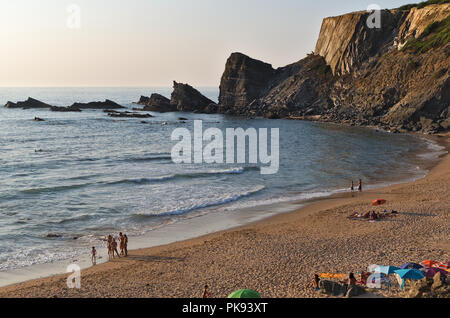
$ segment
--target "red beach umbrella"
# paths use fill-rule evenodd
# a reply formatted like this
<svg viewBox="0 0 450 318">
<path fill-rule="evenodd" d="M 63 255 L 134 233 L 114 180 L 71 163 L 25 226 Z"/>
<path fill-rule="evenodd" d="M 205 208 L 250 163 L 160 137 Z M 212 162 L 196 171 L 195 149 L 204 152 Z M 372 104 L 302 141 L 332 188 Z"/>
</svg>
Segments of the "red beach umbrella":
<svg viewBox="0 0 450 318">
<path fill-rule="evenodd" d="M 372 206 L 377 206 L 385 204 L 387 201 L 383 199 L 376 199 L 378 200 L 374 200 L 372 203 Z"/>
</svg>

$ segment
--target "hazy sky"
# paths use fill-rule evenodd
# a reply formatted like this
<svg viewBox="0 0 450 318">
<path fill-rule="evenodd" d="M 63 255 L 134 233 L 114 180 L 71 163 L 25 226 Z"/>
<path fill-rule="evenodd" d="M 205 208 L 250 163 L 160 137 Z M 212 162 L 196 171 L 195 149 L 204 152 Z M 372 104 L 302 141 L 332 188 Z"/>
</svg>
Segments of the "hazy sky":
<svg viewBox="0 0 450 318">
<path fill-rule="evenodd" d="M 173 80 L 190 83 L 195 86 L 218 86 L 227 57 L 233 52 L 239 51 L 278 67 L 297 61 L 314 49 L 320 29 L 322 18 L 365 9 L 374 2 L 384 8 L 393 8 L 415 1 L 394 0 L 390 1 L 372 0 L 368 1 L 344 0 L 159 0 L 0 0 L 0 86 L 171 86 Z M 73 3 L 80 8 L 80 28 L 68 28 L 67 22 L 72 15 L 66 10 Z"/>
</svg>

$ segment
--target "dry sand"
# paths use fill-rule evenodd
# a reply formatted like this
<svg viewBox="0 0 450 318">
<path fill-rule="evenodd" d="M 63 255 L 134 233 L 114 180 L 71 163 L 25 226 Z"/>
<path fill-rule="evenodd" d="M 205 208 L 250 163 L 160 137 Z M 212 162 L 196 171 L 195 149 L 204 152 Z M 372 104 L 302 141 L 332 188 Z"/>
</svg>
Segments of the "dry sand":
<svg viewBox="0 0 450 318">
<path fill-rule="evenodd" d="M 431 259 L 443 261 L 449 260 L 450 252 L 450 196 L 449 192 L 450 178 L 450 158 L 447 154 L 437 166 L 433 168 L 427 177 L 415 182 L 397 185 L 353 195 L 347 194 L 313 203 L 294 212 L 278 215 L 256 223 L 164 246 L 132 251 L 129 257 L 111 261 L 82 271 L 81 289 L 68 289 L 66 285 L 66 275 L 59 275 L 48 278 L 34 280 L 0 288 L 0 297 L 200 297 L 203 285 L 208 283 L 213 297 L 226 297 L 231 291 L 242 288 L 250 288 L 260 291 L 263 297 L 316 297 L 307 285 L 314 273 L 325 272 L 343 273 L 356 272 L 373 263 L 380 264 L 400 265 L 406 262 L 419 262 L 425 259 Z M 369 203 L 378 198 L 388 199 L 388 204 L 384 208 L 400 211 L 398 216 L 371 223 L 367 221 L 351 220 L 346 217 L 353 211 L 365 212 L 372 209 Z M 437 138 L 448 147 L 450 139 L 447 135 Z"/>
</svg>

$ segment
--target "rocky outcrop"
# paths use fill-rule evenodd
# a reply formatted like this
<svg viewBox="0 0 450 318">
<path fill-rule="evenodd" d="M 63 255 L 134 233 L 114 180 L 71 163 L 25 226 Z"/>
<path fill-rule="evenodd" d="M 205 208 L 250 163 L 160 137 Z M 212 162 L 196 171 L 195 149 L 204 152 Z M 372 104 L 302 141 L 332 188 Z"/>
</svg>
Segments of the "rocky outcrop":
<svg viewBox="0 0 450 318">
<path fill-rule="evenodd" d="M 178 83 L 174 81 L 173 86 L 174 89 L 171 95 L 170 105 L 175 108 L 179 111 L 189 111 L 202 112 L 206 109 L 212 104 L 216 104 L 213 101 L 204 96 L 197 90 L 191 86 L 187 84 Z"/>
<path fill-rule="evenodd" d="M 83 111 L 79 108 L 73 107 L 74 106 L 68 107 L 63 107 L 51 106 L 50 109 L 51 111 L 58 112 L 80 112 Z"/>
<path fill-rule="evenodd" d="M 26 101 L 20 101 L 16 103 L 15 103 L 8 101 L 5 105 L 5 107 L 10 108 L 20 108 L 24 109 L 43 108 L 49 108 L 52 106 L 50 105 L 33 98 L 29 97 Z"/>
<path fill-rule="evenodd" d="M 151 111 L 164 113 L 165 112 L 172 112 L 177 111 L 177 107 L 176 106 L 171 104 L 169 99 L 159 94 L 154 93 L 146 101 L 146 102 L 142 104 L 145 105 L 143 109 L 145 111 Z"/>
<path fill-rule="evenodd" d="M 242 54 L 235 53 L 229 58 L 221 83 L 219 112 L 254 117 L 306 119 L 341 123 L 362 126 L 368 125 L 394 131 L 419 131 L 423 133 L 432 133 L 449 130 L 450 80 L 449 76 L 450 60 L 450 39 L 449 3 L 405 10 L 381 10 L 381 29 L 370 28 L 366 22 L 371 13 L 357 12 L 337 17 L 331 17 L 324 20 L 314 53 L 296 63 L 274 70 L 266 63 L 253 60 Z"/>
<path fill-rule="evenodd" d="M 75 108 L 82 109 L 119 109 L 126 108 L 122 106 L 113 101 L 107 99 L 103 102 L 99 101 L 95 102 L 83 103 L 75 103 L 69 107 Z"/>
<path fill-rule="evenodd" d="M 275 72 L 271 65 L 251 58 L 241 53 L 232 53 L 226 63 L 225 70 L 221 78 L 220 89 L 219 104 L 225 107 L 244 107 L 249 105 L 254 100 L 261 97 L 262 93 L 272 78 Z"/>
</svg>

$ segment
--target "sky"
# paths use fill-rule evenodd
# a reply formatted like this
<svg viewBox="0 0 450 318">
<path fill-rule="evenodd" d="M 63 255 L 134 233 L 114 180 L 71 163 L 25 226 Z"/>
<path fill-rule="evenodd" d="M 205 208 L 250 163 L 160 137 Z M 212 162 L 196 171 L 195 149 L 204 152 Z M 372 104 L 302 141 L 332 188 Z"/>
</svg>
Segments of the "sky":
<svg viewBox="0 0 450 318">
<path fill-rule="evenodd" d="M 395 8 L 414 1 L 348 0 L 126 0 L 0 0 L 0 87 L 170 87 L 173 80 L 201 87 L 218 87 L 226 60 L 232 52 L 240 52 L 279 67 L 298 61 L 314 49 L 323 18 L 366 9 L 371 4 L 377 4 L 382 8 Z"/>
</svg>

